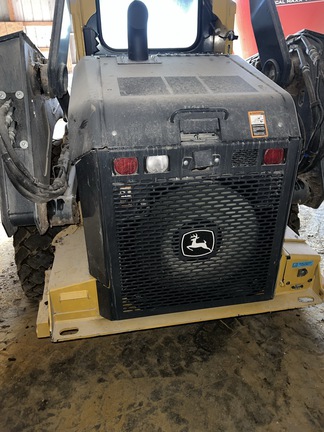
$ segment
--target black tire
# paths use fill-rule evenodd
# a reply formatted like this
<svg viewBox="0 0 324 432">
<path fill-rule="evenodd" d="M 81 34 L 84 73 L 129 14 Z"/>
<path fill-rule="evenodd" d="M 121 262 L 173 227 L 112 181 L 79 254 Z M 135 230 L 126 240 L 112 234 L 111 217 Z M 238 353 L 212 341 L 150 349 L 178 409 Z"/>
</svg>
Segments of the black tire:
<svg viewBox="0 0 324 432">
<path fill-rule="evenodd" d="M 299 212 L 299 208 L 298 204 L 292 204 L 291 207 L 288 222 L 288 226 L 298 235 L 299 235 L 300 225 Z"/>
<path fill-rule="evenodd" d="M 40 235 L 36 227 L 34 226 L 29 226 L 27 227 L 19 227 L 14 235 L 14 239 L 15 259 L 19 278 L 25 295 L 30 299 L 35 301 L 41 299 L 44 288 L 45 271 L 51 267 L 54 257 L 54 248 L 51 244 L 54 238 L 62 229 L 62 227 L 54 227 L 49 229 L 44 235 Z"/>
</svg>

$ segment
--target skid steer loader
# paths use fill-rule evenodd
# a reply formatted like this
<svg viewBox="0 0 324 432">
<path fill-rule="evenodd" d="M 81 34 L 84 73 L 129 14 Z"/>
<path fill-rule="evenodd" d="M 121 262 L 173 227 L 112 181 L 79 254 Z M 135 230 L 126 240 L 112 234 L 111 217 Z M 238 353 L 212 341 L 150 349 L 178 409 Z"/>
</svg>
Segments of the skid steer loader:
<svg viewBox="0 0 324 432">
<path fill-rule="evenodd" d="M 23 32 L 0 38 L 0 173 L 2 222 L 8 235 L 13 235 L 19 276 L 27 296 L 41 299 L 37 323 L 38 336 L 57 341 L 314 305 L 323 301 L 323 286 L 319 266 L 320 257 L 299 238 L 296 208 L 301 203 L 317 208 L 323 200 L 323 95 L 323 35 L 304 30 L 285 41 L 273 0 L 250 0 L 252 22 L 260 53 L 248 62 L 232 54 L 235 3 L 230 0 L 107 1 L 57 0 L 55 9 L 50 52 L 48 62 Z M 68 91 L 67 57 L 71 30 L 71 15 L 79 60 L 73 74 L 71 96 Z M 55 123 L 62 118 L 66 121 L 66 131 L 61 140 L 52 140 Z"/>
</svg>

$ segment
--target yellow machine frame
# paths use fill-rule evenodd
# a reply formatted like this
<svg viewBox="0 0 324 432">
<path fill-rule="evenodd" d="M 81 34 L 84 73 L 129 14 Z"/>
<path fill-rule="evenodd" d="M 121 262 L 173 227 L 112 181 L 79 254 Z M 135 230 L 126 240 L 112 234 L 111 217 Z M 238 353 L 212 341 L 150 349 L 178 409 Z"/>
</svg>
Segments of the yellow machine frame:
<svg viewBox="0 0 324 432">
<path fill-rule="evenodd" d="M 297 308 L 318 304 L 324 302 L 324 290 L 323 281 L 320 271 L 320 256 L 316 253 L 300 238 L 288 228 L 286 234 L 274 298 L 271 300 L 175 313 L 115 321 L 111 321 L 100 316 L 97 296 L 96 281 L 88 272 L 88 263 L 83 226 L 71 226 L 59 234 L 54 240 L 56 251 L 55 258 L 52 270 L 48 272 L 43 299 L 40 304 L 37 321 L 37 334 L 38 338 L 51 337 L 54 342 L 162 327 L 197 322 Z M 299 274 L 302 267 L 308 271 L 303 275 Z"/>
</svg>

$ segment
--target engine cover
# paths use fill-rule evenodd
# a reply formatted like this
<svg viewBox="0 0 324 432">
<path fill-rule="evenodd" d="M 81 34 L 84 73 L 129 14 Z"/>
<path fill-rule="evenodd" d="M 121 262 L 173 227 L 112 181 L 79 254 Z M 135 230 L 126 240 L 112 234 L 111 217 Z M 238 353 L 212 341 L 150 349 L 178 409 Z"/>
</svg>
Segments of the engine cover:
<svg viewBox="0 0 324 432">
<path fill-rule="evenodd" d="M 298 124 L 293 101 L 289 95 L 238 57 L 206 55 L 174 55 L 158 57 L 144 64 L 129 64 L 124 58 L 86 58 L 76 67 L 71 96 L 69 124 L 71 151 L 75 159 L 88 253 L 90 272 L 97 280 L 101 315 L 111 319 L 118 319 L 271 299 L 273 295 L 298 158 L 300 141 Z M 165 156 L 168 162 L 161 172 L 149 172 L 148 157 Z M 116 160 L 129 157 L 134 163 L 132 174 L 120 173 L 116 167 Z"/>
</svg>

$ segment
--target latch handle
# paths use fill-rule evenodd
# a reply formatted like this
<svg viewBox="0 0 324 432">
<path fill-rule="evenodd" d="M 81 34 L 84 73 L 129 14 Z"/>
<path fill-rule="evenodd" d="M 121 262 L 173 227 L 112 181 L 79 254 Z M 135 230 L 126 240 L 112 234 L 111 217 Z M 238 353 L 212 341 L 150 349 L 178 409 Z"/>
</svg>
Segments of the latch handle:
<svg viewBox="0 0 324 432">
<path fill-rule="evenodd" d="M 174 111 L 170 117 L 169 121 L 174 124 L 175 118 L 178 115 L 184 114 L 199 113 L 222 113 L 223 115 L 223 120 L 227 120 L 228 116 L 229 118 L 229 113 L 227 109 L 223 108 L 211 107 L 206 107 L 202 108 L 184 108 Z"/>
</svg>

